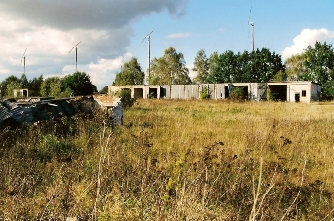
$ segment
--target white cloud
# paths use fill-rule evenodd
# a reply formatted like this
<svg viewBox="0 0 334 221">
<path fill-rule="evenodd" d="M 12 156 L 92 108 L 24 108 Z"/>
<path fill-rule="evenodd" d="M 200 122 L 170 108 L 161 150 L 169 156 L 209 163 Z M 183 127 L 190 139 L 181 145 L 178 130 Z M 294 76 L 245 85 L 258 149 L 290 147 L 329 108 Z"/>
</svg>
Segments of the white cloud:
<svg viewBox="0 0 334 221">
<path fill-rule="evenodd" d="M 293 55 L 302 53 L 304 49 L 305 49 L 309 46 L 315 46 L 313 45 L 317 42 L 316 41 L 322 42 L 334 39 L 334 31 L 330 31 L 326 29 L 322 28 L 323 29 L 306 29 L 302 30 L 301 34 L 297 35 L 293 40 L 293 45 L 289 47 L 286 47 L 281 54 L 282 55 L 282 59 L 284 60 L 292 56 Z"/>
<path fill-rule="evenodd" d="M 65 0 L 47 1 L 32 0 L 30 1 L 0 1 L 0 26 L 1 32 L 0 39 L 1 45 L 0 64 L 0 82 L 10 75 L 20 76 L 24 69 L 21 63 L 22 55 L 26 48 L 26 74 L 28 79 L 42 75 L 46 78 L 50 76 L 69 74 L 75 72 L 75 49 L 68 53 L 72 47 L 81 42 L 78 46 L 78 71 L 85 72 L 91 76 L 91 80 L 97 87 L 111 84 L 115 76 L 115 72 L 119 71 L 123 62 L 130 59 L 132 55 L 127 53 L 130 43 L 130 39 L 134 34 L 131 26 L 133 22 L 146 15 L 166 11 L 173 15 L 179 16 L 184 13 L 184 9 L 188 0 L 173 1 L 159 0 L 117 0 L 107 1 L 73 0 L 69 1 Z"/>
<path fill-rule="evenodd" d="M 100 57 L 107 60 L 112 59 L 122 54 L 126 53 L 126 48 L 129 44 L 132 31 L 128 25 L 122 28 L 113 30 L 93 29 L 84 29 L 66 30 L 56 29 L 51 27 L 39 26 L 32 26 L 27 23 L 18 20 L 7 23 L 0 22 L 0 27 L 5 34 L 0 36 L 0 42 L 2 42 L 2 52 L 0 55 L 1 66 L 0 71 L 0 76 L 8 76 L 12 74 L 19 76 L 23 73 L 22 55 L 26 48 L 25 56 L 26 58 L 26 72 L 28 79 L 42 75 L 45 77 L 56 74 L 61 69 L 67 73 L 73 73 L 75 70 L 75 49 L 69 53 L 70 49 L 79 42 L 81 42 L 78 46 L 78 61 L 79 71 L 89 72 L 82 67 L 88 67 L 89 63 L 97 62 Z M 18 26 L 26 27 L 21 29 L 17 28 Z"/>
<path fill-rule="evenodd" d="M 186 38 L 191 36 L 191 34 L 189 33 L 175 33 L 177 34 L 172 34 L 167 36 L 167 38 Z"/>
<path fill-rule="evenodd" d="M 122 56 L 120 56 L 114 59 L 109 59 L 99 58 L 97 62 L 95 63 L 90 63 L 88 67 L 87 72 L 89 73 L 92 83 L 98 87 L 98 88 L 102 88 L 104 86 L 111 85 L 114 79 L 116 74 L 114 73 L 121 71 L 121 66 L 123 65 L 124 61 L 126 61 L 130 60 L 133 56 L 131 53 L 127 53 Z"/>
</svg>

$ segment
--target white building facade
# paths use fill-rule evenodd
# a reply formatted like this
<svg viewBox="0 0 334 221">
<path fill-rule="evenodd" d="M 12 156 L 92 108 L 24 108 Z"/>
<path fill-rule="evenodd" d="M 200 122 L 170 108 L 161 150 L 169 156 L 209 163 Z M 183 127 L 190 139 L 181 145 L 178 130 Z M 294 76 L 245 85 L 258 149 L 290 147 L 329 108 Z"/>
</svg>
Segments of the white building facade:
<svg viewBox="0 0 334 221">
<path fill-rule="evenodd" d="M 201 98 L 201 92 L 207 89 L 210 99 L 229 99 L 232 91 L 237 88 L 242 91 L 242 99 L 258 101 L 272 99 L 272 100 L 294 102 L 302 102 L 309 103 L 312 101 L 319 101 L 320 99 L 321 86 L 309 81 L 296 81 L 294 82 L 283 82 L 261 83 L 240 83 L 218 84 L 179 85 L 141 85 L 119 86 L 108 86 L 108 94 L 115 94 L 122 89 L 126 88 L 131 90 L 131 97 L 136 98 L 141 98 L 146 99 L 150 98 L 165 99 L 197 99 Z"/>
</svg>

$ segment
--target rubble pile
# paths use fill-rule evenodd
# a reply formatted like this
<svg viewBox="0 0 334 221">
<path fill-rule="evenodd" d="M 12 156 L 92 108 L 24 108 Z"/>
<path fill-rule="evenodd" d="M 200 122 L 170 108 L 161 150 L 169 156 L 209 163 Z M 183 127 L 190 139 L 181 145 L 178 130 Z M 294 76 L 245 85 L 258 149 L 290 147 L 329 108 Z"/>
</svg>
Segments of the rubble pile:
<svg viewBox="0 0 334 221">
<path fill-rule="evenodd" d="M 122 124 L 123 112 L 122 103 L 119 98 L 102 98 L 101 96 L 97 97 L 89 96 L 91 97 L 83 97 L 59 99 L 47 98 L 36 98 L 14 99 L 4 100 L 0 101 L 0 126 L 14 126 L 22 124 L 32 124 L 39 121 L 47 121 L 64 116 L 71 117 L 80 111 L 86 113 L 91 113 L 94 109 L 98 108 L 106 110 L 106 114 L 114 120 L 114 124 Z"/>
</svg>

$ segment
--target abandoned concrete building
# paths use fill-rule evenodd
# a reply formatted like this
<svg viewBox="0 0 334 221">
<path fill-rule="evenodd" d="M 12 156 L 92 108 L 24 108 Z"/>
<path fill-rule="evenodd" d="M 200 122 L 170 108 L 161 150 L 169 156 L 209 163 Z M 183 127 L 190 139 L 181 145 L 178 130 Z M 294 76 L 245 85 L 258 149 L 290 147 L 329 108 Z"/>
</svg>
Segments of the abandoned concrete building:
<svg viewBox="0 0 334 221">
<path fill-rule="evenodd" d="M 319 101 L 320 99 L 321 86 L 309 81 L 296 81 L 292 82 L 282 82 L 260 83 L 240 83 L 218 84 L 181 85 L 142 85 L 120 86 L 108 86 L 108 94 L 112 95 L 117 93 L 120 89 L 126 88 L 131 90 L 131 96 L 134 98 L 142 98 L 144 99 L 151 98 L 182 99 L 199 99 L 201 92 L 205 87 L 208 91 L 211 99 L 226 99 L 230 98 L 230 93 L 236 88 L 242 89 L 243 93 L 243 99 L 258 101 L 262 100 L 266 100 L 271 96 L 270 98 L 275 100 L 291 102 L 302 102 L 309 103 L 312 101 Z"/>
<path fill-rule="evenodd" d="M 14 98 L 27 97 L 38 96 L 38 93 L 36 91 L 27 89 L 27 88 L 23 89 L 15 89 L 13 90 Z"/>
</svg>

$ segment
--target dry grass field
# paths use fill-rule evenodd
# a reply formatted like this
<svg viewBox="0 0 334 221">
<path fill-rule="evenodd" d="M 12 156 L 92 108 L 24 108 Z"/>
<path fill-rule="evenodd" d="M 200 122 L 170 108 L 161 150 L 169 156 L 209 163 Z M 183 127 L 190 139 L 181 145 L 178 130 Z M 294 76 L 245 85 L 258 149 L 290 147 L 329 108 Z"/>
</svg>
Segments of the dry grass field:
<svg viewBox="0 0 334 221">
<path fill-rule="evenodd" d="M 0 135 L 0 219 L 17 220 L 63 220 L 67 217 L 77 217 L 81 220 L 331 220 L 334 216 L 334 166 L 333 162 L 334 148 L 334 106 L 330 103 L 318 104 L 259 102 L 243 102 L 200 100 L 140 100 L 124 112 L 124 125 L 115 128 L 105 127 L 103 116 L 77 116 L 71 119 L 63 118 L 53 124 L 45 123 L 31 126 L 25 129 L 3 130 Z"/>
</svg>

